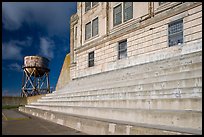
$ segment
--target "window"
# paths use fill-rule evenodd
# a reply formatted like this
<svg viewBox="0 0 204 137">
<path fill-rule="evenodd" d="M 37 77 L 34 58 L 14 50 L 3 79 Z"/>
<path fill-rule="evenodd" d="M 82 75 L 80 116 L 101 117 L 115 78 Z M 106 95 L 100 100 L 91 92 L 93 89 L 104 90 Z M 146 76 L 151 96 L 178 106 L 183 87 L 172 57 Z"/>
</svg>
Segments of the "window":
<svg viewBox="0 0 204 137">
<path fill-rule="evenodd" d="M 85 29 L 85 40 L 89 39 L 91 36 L 91 22 L 90 22 L 86 24 Z"/>
<path fill-rule="evenodd" d="M 126 58 L 127 56 L 127 40 L 123 40 L 125 41 L 119 42 L 118 49 L 118 59 Z"/>
<path fill-rule="evenodd" d="M 128 20 L 133 18 L 133 3 L 131 2 L 124 2 L 124 22 Z"/>
<path fill-rule="evenodd" d="M 117 6 L 113 8 L 113 25 L 115 26 L 121 23 L 133 18 L 133 2 L 123 2 L 123 4 L 124 5 L 120 4 Z M 122 5 L 123 7 L 123 11 L 122 10 Z M 123 22 L 122 19 L 122 17 L 123 18 Z M 123 13 L 122 15 L 122 11 Z M 123 17 L 121 16 L 123 15 Z"/>
<path fill-rule="evenodd" d="M 159 6 L 165 3 L 167 2 L 159 2 Z"/>
<path fill-rule="evenodd" d="M 183 42 L 183 20 L 178 20 L 173 22 L 168 25 L 168 36 L 169 46 L 177 45 L 178 44 L 182 44 Z"/>
<path fill-rule="evenodd" d="M 93 7 L 99 3 L 97 2 L 92 2 L 92 7 Z"/>
<path fill-rule="evenodd" d="M 85 12 L 86 12 L 99 3 L 97 2 L 85 2 Z"/>
<path fill-rule="evenodd" d="M 92 25 L 92 36 L 96 36 L 98 33 L 98 16 L 97 18 L 93 20 Z"/>
<path fill-rule="evenodd" d="M 85 2 L 85 12 L 91 9 L 91 2 Z"/>
<path fill-rule="evenodd" d="M 114 25 L 114 26 L 119 24 L 122 23 L 122 5 L 121 4 L 119 5 L 115 7 L 114 6 L 113 12 L 114 23 L 113 21 Z"/>
<path fill-rule="evenodd" d="M 96 18 L 92 21 L 86 24 L 85 29 L 85 40 L 86 40 L 94 36 L 98 35 L 98 17 Z"/>
<path fill-rule="evenodd" d="M 93 51 L 89 53 L 88 56 L 88 67 L 90 67 L 94 66 L 94 51 Z"/>
</svg>

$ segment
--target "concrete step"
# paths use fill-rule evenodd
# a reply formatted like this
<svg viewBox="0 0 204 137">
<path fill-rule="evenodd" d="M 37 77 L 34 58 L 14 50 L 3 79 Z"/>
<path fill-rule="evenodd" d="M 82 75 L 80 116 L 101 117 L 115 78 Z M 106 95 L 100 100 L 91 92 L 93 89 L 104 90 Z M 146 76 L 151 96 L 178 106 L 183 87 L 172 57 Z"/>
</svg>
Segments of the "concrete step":
<svg viewBox="0 0 204 137">
<path fill-rule="evenodd" d="M 180 60 L 180 63 L 183 62 L 183 64 L 176 64 L 170 60 L 154 62 L 154 63 L 143 64 L 119 70 L 111 71 L 112 72 L 100 73 L 102 74 L 87 77 L 76 80 L 75 80 L 68 85 L 69 89 L 72 90 L 72 87 L 77 88 L 75 87 L 80 87 L 86 85 L 90 85 L 92 82 L 92 84 L 97 83 L 102 80 L 106 82 L 107 80 L 114 81 L 121 78 L 126 77 L 128 77 L 128 75 L 136 75 L 140 74 L 142 77 L 142 74 L 146 74 L 148 71 L 151 74 L 159 75 L 161 73 L 163 69 L 165 73 L 165 68 L 167 73 L 171 73 L 171 71 L 178 71 L 179 70 L 178 68 L 180 67 L 180 71 L 190 70 L 191 68 L 189 67 L 196 68 L 196 64 L 199 66 L 197 66 L 199 69 L 202 65 L 202 54 L 199 56 L 195 56 L 195 57 L 194 61 L 192 58 L 183 58 L 177 59 L 178 63 Z M 175 67 L 178 67 L 177 70 L 176 69 Z M 110 76 L 111 74 L 111 78 Z M 147 74 L 146 76 L 148 76 Z M 61 91 L 63 91 L 62 89 Z M 58 92 L 60 92 L 59 90 Z M 73 84 L 74 83 L 76 84 Z M 71 86 L 72 85 L 74 86 Z"/>
<path fill-rule="evenodd" d="M 144 109 L 132 109 L 122 108 L 98 107 L 94 107 L 74 106 L 43 106 L 45 105 L 37 106 L 27 105 L 24 107 L 34 108 L 52 111 L 65 113 L 69 114 L 73 114 L 101 118 L 114 120 L 118 120 L 126 122 L 142 123 L 147 124 L 153 124 L 157 123 L 157 125 L 173 126 L 183 128 L 191 128 L 199 130 L 203 129 L 202 128 L 202 111 L 179 110 L 172 110 Z"/>
<path fill-rule="evenodd" d="M 104 75 L 104 77 L 105 77 L 111 73 L 117 74 L 119 75 L 113 75 L 117 77 L 118 76 L 120 77 L 126 73 L 145 73 L 145 72 L 158 70 L 167 69 L 170 67 L 177 66 L 187 66 L 196 63 L 202 62 L 202 52 L 198 52 L 200 53 L 195 53 L 187 55 L 185 55 L 178 57 L 170 58 L 172 59 L 161 60 L 153 62 L 146 63 L 140 64 L 133 66 L 117 70 L 101 73 L 100 72 L 100 77 L 98 74 L 89 76 L 87 77 L 83 77 L 76 80 L 73 80 L 77 82 L 77 80 L 83 80 L 85 83 L 87 80 L 88 79 L 93 80 L 93 82 L 97 79 L 95 78 L 102 80 Z M 152 67 L 153 66 L 155 67 Z"/>
<path fill-rule="evenodd" d="M 166 72 L 165 72 L 166 70 L 157 71 L 151 72 L 149 72 L 137 74 L 126 73 L 126 76 L 122 76 L 119 78 L 115 78 L 111 80 L 109 79 L 110 76 L 113 77 L 115 76 L 112 74 L 111 73 L 109 77 L 108 76 L 103 79 L 104 80 L 99 81 L 97 80 L 94 82 L 87 80 L 86 83 L 82 81 L 77 83 L 79 84 L 78 85 L 74 85 L 69 87 L 70 88 L 62 89 L 64 90 L 57 93 L 68 91 L 79 90 L 86 89 L 84 88 L 88 89 L 92 87 L 96 87 L 101 88 L 108 84 L 111 84 L 113 82 L 117 83 L 126 81 L 137 80 L 137 81 L 145 79 L 154 78 L 154 79 L 157 78 L 168 76 L 172 78 L 174 78 L 174 76 L 179 74 L 180 75 L 187 73 L 192 71 L 196 71 L 196 70 L 200 71 L 201 74 L 202 72 L 202 65 L 200 62 L 199 67 L 192 69 L 189 70 L 189 69 L 181 71 L 177 71 L 174 69 L 181 69 L 179 68 L 171 68 L 173 69 Z M 186 77 L 188 76 L 187 74 Z M 174 70 L 176 71 L 173 71 Z M 88 82 L 90 83 L 87 83 Z"/>
<path fill-rule="evenodd" d="M 86 83 L 85 81 L 78 81 L 78 84 L 76 85 L 71 86 L 71 84 L 69 88 L 68 88 L 58 92 L 60 92 L 76 90 L 81 90 L 86 88 L 87 89 L 95 86 L 96 87 L 102 87 L 107 84 L 111 84 L 113 82 L 122 82 L 128 80 L 139 80 L 151 78 L 159 78 L 165 76 L 172 76 L 176 75 L 180 73 L 183 73 L 192 71 L 196 70 L 200 70 L 201 73 L 202 71 L 202 63 L 198 63 L 200 64 L 195 64 L 192 66 L 197 66 L 197 67 L 189 69 L 189 68 L 181 70 L 184 66 L 174 67 L 167 70 L 158 70 L 154 71 L 136 74 L 133 73 L 135 72 L 124 73 L 125 75 L 120 77 L 116 77 L 116 78 L 114 77 L 120 74 L 115 74 L 115 75 L 110 73 L 109 76 L 104 77 L 103 79 L 99 81 L 100 80 L 95 79 L 95 81 L 93 82 L 88 79 L 87 79 Z M 110 76 L 113 79 L 109 79 Z M 136 72 L 138 73 L 140 71 Z"/>
<path fill-rule="evenodd" d="M 102 107 L 121 108 L 126 108 L 145 109 L 162 109 L 167 110 L 165 109 L 174 110 L 189 110 L 202 111 L 202 98 L 172 98 L 170 99 L 125 99 L 119 99 L 95 100 L 88 100 L 74 101 L 70 101 L 65 99 L 59 100 L 51 100 L 36 102 L 31 103 L 31 105 L 36 106 L 42 105 L 49 106 L 68 106 L 95 107 Z"/>
<path fill-rule="evenodd" d="M 112 92 L 100 94 L 95 93 L 94 95 L 88 95 L 72 96 L 74 97 L 67 95 L 62 96 L 58 96 L 51 98 L 43 98 L 38 100 L 38 102 L 60 101 L 82 101 L 101 100 L 109 100 L 116 99 L 114 100 L 123 99 L 161 99 L 180 98 L 202 98 L 202 87 L 195 87 L 197 88 L 192 88 L 174 89 L 159 90 L 145 91 L 135 91 L 137 92 L 130 91 L 126 90 L 128 91 L 116 92 Z"/>
<path fill-rule="evenodd" d="M 85 95 L 85 96 L 92 95 L 97 95 L 109 93 L 133 92 L 142 91 L 150 91 L 154 92 L 154 91 L 170 89 L 174 89 L 174 92 L 178 91 L 179 93 L 179 89 L 186 88 L 197 88 L 202 87 L 202 77 L 198 78 L 186 79 L 184 79 L 168 81 L 154 82 L 153 82 L 142 84 L 135 85 L 135 81 L 133 81 L 126 83 L 121 83 L 117 85 L 118 86 L 113 88 L 108 86 L 107 86 L 102 89 L 98 89 L 94 90 L 95 89 L 75 92 L 71 92 L 57 93 L 50 94 L 43 97 L 41 98 L 43 99 L 50 98 L 67 97 L 71 97 Z"/>
<path fill-rule="evenodd" d="M 200 65 L 200 68 L 198 68 L 190 70 L 179 72 L 175 72 L 165 73 L 157 74 L 161 72 L 159 72 L 145 73 L 132 76 L 127 77 L 123 77 L 109 81 L 105 77 L 103 81 L 91 83 L 80 85 L 73 87 L 68 88 L 63 91 L 64 92 L 85 90 L 92 89 L 94 86 L 95 90 L 97 88 L 103 88 L 105 86 L 109 85 L 113 86 L 118 83 L 124 83 L 126 81 L 137 81 L 139 84 L 143 82 L 153 81 L 156 82 L 160 80 L 170 80 L 175 79 L 175 80 L 179 78 L 186 78 L 194 76 L 202 76 L 202 65 Z M 58 93 L 60 93 L 59 91 Z"/>
<path fill-rule="evenodd" d="M 123 135 L 121 134 L 128 135 L 177 135 L 186 134 L 184 135 L 197 134 L 201 135 L 202 134 L 202 130 L 198 130 L 189 128 L 182 128 L 170 126 L 164 126 L 156 125 L 156 123 L 152 124 L 135 123 L 131 122 L 125 122 L 118 120 L 114 120 L 99 118 L 86 116 L 63 113 L 51 111 L 47 111 L 39 109 L 31 108 L 21 107 L 18 109 L 22 112 L 26 113 L 54 122 L 65 126 L 70 127 L 79 131 L 81 131 L 88 134 L 97 135 L 111 135 L 118 134 Z"/>
</svg>

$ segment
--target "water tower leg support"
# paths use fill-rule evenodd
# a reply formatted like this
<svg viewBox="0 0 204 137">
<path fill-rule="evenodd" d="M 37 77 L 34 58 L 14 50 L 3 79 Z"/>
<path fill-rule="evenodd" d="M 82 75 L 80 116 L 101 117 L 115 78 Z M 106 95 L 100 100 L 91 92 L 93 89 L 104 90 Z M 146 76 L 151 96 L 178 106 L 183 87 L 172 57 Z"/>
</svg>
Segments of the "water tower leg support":
<svg viewBox="0 0 204 137">
<path fill-rule="evenodd" d="M 49 75 L 49 73 L 46 73 L 47 83 L 47 93 L 51 93 L 50 88 Z"/>
</svg>

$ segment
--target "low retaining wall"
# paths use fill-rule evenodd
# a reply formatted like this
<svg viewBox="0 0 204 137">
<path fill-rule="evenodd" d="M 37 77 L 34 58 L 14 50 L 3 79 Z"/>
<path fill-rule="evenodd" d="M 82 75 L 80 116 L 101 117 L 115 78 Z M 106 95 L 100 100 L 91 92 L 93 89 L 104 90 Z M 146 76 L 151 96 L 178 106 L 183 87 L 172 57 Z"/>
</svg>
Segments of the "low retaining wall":
<svg viewBox="0 0 204 137">
<path fill-rule="evenodd" d="M 20 106 L 32 103 L 33 102 L 35 102 L 43 96 L 45 96 L 45 94 L 41 95 L 39 95 L 28 97 L 19 97 L 7 96 L 3 96 L 2 99 L 2 107 L 7 106 Z"/>
<path fill-rule="evenodd" d="M 9 96 L 5 96 L 3 97 L 2 98 L 2 107 L 5 106 L 13 106 L 26 105 L 27 103 L 27 99 L 24 97 L 15 97 Z"/>
</svg>

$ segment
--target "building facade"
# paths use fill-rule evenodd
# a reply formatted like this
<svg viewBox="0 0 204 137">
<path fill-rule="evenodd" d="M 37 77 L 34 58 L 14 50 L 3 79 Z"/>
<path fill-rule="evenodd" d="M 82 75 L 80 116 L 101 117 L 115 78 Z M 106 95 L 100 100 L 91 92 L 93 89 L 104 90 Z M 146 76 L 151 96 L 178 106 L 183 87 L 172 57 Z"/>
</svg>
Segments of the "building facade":
<svg viewBox="0 0 204 137">
<path fill-rule="evenodd" d="M 151 62 L 168 58 L 196 50 L 202 49 L 202 2 L 77 2 L 77 14 L 72 15 L 70 23 L 71 33 L 70 40 L 71 62 L 70 71 L 71 79 L 79 78 L 95 74 L 109 71 L 129 67 L 135 65 Z"/>
</svg>

